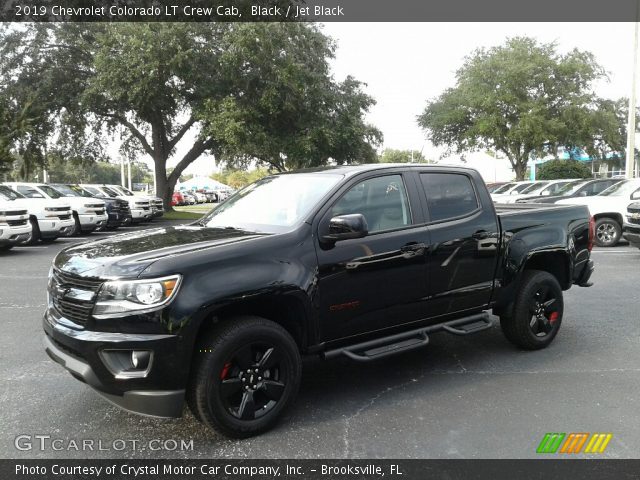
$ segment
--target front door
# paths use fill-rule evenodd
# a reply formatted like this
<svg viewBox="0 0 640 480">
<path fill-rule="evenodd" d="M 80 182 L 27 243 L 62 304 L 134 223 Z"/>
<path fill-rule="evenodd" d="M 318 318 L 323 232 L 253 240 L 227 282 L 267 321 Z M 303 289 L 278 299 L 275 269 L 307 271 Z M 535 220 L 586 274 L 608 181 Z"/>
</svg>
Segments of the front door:
<svg viewBox="0 0 640 480">
<path fill-rule="evenodd" d="M 335 216 L 358 213 L 364 215 L 368 225 L 369 234 L 365 238 L 339 241 L 332 245 L 317 244 L 319 271 L 320 334 L 323 341 L 329 341 L 372 331 L 420 319 L 424 316 L 423 305 L 426 289 L 425 258 L 428 232 L 425 227 L 416 225 L 422 214 L 413 177 L 398 173 L 358 179 L 337 199 L 323 216 L 318 226 L 319 236 L 328 226 L 329 220 Z"/>
</svg>

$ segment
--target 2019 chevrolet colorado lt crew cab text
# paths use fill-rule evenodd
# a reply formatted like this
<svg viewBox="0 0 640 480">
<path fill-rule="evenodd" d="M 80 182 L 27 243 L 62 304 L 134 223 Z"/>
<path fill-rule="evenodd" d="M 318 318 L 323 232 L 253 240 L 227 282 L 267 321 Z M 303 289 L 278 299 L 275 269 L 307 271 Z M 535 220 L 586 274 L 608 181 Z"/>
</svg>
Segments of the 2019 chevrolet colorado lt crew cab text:
<svg viewBox="0 0 640 480">
<path fill-rule="evenodd" d="M 575 284 L 587 287 L 594 267 L 590 255 L 594 227 L 585 206 L 494 205 L 477 171 L 458 167 L 373 165 L 328 168 L 269 176 L 239 191 L 194 224 L 137 231 L 66 248 L 53 260 L 48 289 L 48 304 L 43 321 L 45 348 L 51 358 L 117 405 L 134 412 L 165 417 L 181 416 L 185 399 L 198 420 L 230 436 L 247 437 L 269 429 L 294 399 L 300 382 L 302 355 L 345 356 L 358 361 L 373 360 L 426 345 L 432 333 L 470 334 L 491 327 L 490 311 L 498 315 L 506 338 L 523 349 L 539 349 L 548 346 L 559 331 L 563 315 L 563 291 Z"/>
</svg>

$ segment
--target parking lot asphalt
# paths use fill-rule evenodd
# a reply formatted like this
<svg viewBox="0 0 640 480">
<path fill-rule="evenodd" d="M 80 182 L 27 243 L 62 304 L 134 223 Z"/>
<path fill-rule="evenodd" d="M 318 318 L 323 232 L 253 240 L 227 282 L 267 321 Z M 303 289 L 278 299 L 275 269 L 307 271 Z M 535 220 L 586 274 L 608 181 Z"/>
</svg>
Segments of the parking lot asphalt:
<svg viewBox="0 0 640 480">
<path fill-rule="evenodd" d="M 640 444 L 640 272 L 640 250 L 625 245 L 593 251 L 596 267 L 591 288 L 574 287 L 565 294 L 565 315 L 559 335 L 548 349 L 535 352 L 519 351 L 505 340 L 497 323 L 490 329 L 468 337 L 433 334 L 429 347 L 372 363 L 360 364 L 341 359 L 328 362 L 306 360 L 299 399 L 274 430 L 253 439 L 229 440 L 206 429 L 186 410 L 182 419 L 164 420 L 137 416 L 115 408 L 46 357 L 42 345 L 41 316 L 45 306 L 48 267 L 57 251 L 71 244 L 104 235 L 95 233 L 78 239 L 66 238 L 49 245 L 19 248 L 0 256 L 0 323 L 2 327 L 0 357 L 0 458 L 451 458 L 532 458 L 545 432 L 609 432 L 614 435 L 602 458 L 637 458 Z M 15 438 L 20 435 L 44 435 L 58 440 L 56 449 L 40 450 L 37 440 L 28 451 L 15 448 Z M 94 451 L 77 451 L 72 444 L 94 439 Z M 191 450 L 176 449 L 173 441 L 193 441 Z M 158 221 L 138 229 L 168 224 Z"/>
</svg>

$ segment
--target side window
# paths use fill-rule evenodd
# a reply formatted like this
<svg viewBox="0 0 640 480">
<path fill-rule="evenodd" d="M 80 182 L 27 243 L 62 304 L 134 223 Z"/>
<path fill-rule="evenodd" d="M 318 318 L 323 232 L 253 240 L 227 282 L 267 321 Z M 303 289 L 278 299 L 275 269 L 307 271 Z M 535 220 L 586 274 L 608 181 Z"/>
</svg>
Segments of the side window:
<svg viewBox="0 0 640 480">
<path fill-rule="evenodd" d="M 431 221 L 438 221 L 462 216 L 470 213 L 476 210 L 479 206 L 473 186 L 469 177 L 463 174 L 443 173 L 422 173 L 420 176 L 426 195 Z"/>
<path fill-rule="evenodd" d="M 388 175 L 369 179 L 355 185 L 338 200 L 331 210 L 330 217 L 349 214 L 362 214 L 366 219 L 370 233 L 399 228 L 410 225 L 412 221 L 406 189 L 401 175 Z"/>
<path fill-rule="evenodd" d="M 592 195 L 596 195 L 600 193 L 611 186 L 614 183 L 610 182 L 595 182 L 595 183 L 591 185 L 591 189 L 590 194 Z"/>
</svg>

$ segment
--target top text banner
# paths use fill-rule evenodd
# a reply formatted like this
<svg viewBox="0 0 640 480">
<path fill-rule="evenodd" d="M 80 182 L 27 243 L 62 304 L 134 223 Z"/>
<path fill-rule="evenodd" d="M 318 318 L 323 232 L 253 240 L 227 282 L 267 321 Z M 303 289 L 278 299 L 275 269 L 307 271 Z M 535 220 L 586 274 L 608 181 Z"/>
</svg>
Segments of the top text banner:
<svg viewBox="0 0 640 480">
<path fill-rule="evenodd" d="M 581 22 L 638 21 L 640 0 L 528 0 L 338 0 L 131 0 L 2 0 L 0 7 L 0 21 L 5 22 L 43 21 L 48 22 L 154 22 L 191 22 L 206 21 L 246 22 L 259 21 L 379 22 L 406 21 L 432 22 L 453 21 L 526 21 Z"/>
</svg>

